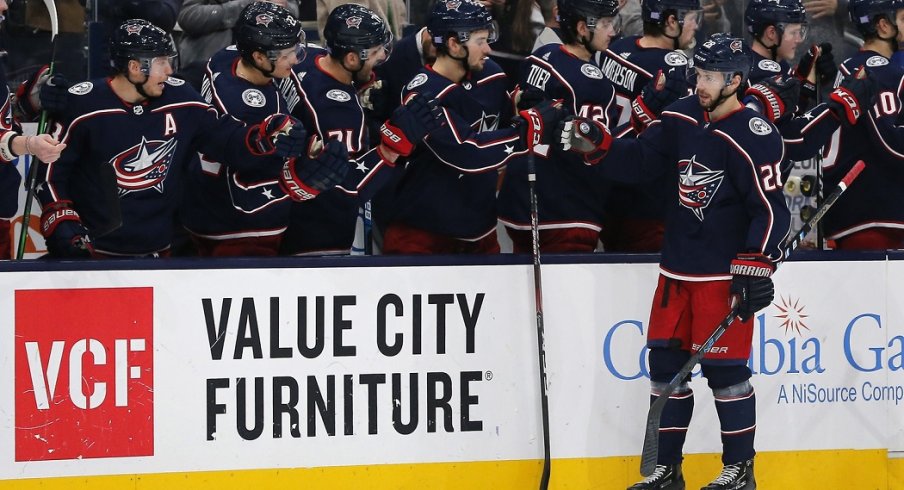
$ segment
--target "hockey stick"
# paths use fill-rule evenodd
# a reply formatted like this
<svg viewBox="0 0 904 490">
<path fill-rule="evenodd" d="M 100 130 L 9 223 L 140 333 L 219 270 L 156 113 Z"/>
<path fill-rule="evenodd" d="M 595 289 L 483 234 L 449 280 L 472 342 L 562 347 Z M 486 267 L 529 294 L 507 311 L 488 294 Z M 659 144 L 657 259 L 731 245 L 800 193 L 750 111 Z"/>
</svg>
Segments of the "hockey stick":
<svg viewBox="0 0 904 490">
<path fill-rule="evenodd" d="M 535 187 L 536 181 L 536 166 L 534 153 L 532 148 L 527 157 L 530 209 L 533 269 L 534 280 L 539 372 L 541 400 L 541 412 L 544 458 L 543 469 L 539 489 L 544 490 L 548 489 L 551 471 L 549 424 L 547 385 L 545 348 L 545 336 L 542 300 L 542 286 L 540 252 L 538 205 Z"/>
<path fill-rule="evenodd" d="M 26 199 L 24 204 L 24 208 L 21 227 L 16 254 L 16 260 L 22 260 L 29 230 L 29 224 L 32 206 L 35 195 L 35 182 L 37 178 L 37 173 L 40 162 L 34 155 L 27 171 L 26 186 Z M 43 0 L 50 18 L 51 26 L 51 59 L 48 71 L 48 82 L 53 75 L 56 56 L 57 37 L 59 32 L 58 14 L 55 5 L 54 0 Z M 37 131 L 38 136 L 46 132 L 48 124 L 48 114 L 46 110 L 42 110 Z"/>
<path fill-rule="evenodd" d="M 650 476 L 654 471 L 657 463 L 659 448 L 659 436 L 661 416 L 665 406 L 670 396 L 684 381 L 695 367 L 736 319 L 740 308 L 738 303 L 734 301 L 730 311 L 701 346 L 682 367 L 669 383 L 658 395 L 656 399 L 651 405 L 647 417 L 640 471 L 643 476 Z M 800 244 L 804 238 L 824 216 L 842 194 L 859 175 L 866 165 L 861 159 L 848 172 L 835 189 L 797 233 L 790 237 L 783 245 L 783 255 L 786 259 Z"/>
</svg>

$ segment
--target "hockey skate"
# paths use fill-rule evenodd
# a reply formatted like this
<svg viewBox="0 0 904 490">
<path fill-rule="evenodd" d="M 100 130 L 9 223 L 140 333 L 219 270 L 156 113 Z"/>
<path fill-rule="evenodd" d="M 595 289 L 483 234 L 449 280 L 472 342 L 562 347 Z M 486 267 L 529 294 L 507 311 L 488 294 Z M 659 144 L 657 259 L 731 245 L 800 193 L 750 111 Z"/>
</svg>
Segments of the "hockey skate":
<svg viewBox="0 0 904 490">
<path fill-rule="evenodd" d="M 742 462 L 723 466 L 721 474 L 710 483 L 700 490 L 756 490 L 756 484 L 753 469 L 753 459 Z"/>
<path fill-rule="evenodd" d="M 635 484 L 628 488 L 628 490 L 685 490 L 685 485 L 680 464 L 676 465 L 657 465 L 651 475 L 647 477 L 642 481 Z"/>
</svg>

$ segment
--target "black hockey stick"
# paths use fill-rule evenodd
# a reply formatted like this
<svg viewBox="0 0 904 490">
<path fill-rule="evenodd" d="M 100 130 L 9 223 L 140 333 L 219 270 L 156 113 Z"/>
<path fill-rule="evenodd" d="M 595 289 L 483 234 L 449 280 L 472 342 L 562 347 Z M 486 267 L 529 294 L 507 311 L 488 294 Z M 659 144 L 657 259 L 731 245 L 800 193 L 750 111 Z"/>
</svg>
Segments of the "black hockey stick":
<svg viewBox="0 0 904 490">
<path fill-rule="evenodd" d="M 542 282 L 541 273 L 538 204 L 535 187 L 536 179 L 536 166 L 534 153 L 532 148 L 527 157 L 528 179 L 529 186 L 532 252 L 534 280 L 539 372 L 541 403 L 541 414 L 544 458 L 543 469 L 539 489 L 544 490 L 548 489 L 551 471 L 549 424 L 547 385 L 545 348 L 545 335 L 542 299 Z"/>
<path fill-rule="evenodd" d="M 16 251 L 16 260 L 22 260 L 29 230 L 29 224 L 32 206 L 35 195 L 35 186 L 38 170 L 40 163 L 36 156 L 33 156 L 27 174 L 25 183 L 26 187 L 26 197 L 18 243 Z M 55 63 L 56 53 L 57 39 L 59 31 L 58 16 L 54 0 L 43 0 L 50 18 L 51 26 L 51 59 L 48 71 L 48 82 L 53 75 Z M 48 123 L 48 114 L 46 110 L 42 110 L 37 131 L 37 136 L 46 132 Z"/>
<path fill-rule="evenodd" d="M 661 416 L 665 406 L 670 396 L 684 381 L 695 367 L 735 320 L 739 311 L 739 305 L 734 303 L 730 311 L 701 346 L 697 352 L 692 355 L 670 382 L 658 395 L 656 399 L 651 405 L 647 417 L 640 471 L 643 476 L 648 476 L 653 473 L 657 464 L 659 448 L 659 436 Z M 841 181 L 836 188 L 800 229 L 797 233 L 787 239 L 783 246 L 783 254 L 786 258 L 799 246 L 803 239 L 824 216 L 842 194 L 859 175 L 866 165 L 862 160 L 857 162 Z"/>
</svg>

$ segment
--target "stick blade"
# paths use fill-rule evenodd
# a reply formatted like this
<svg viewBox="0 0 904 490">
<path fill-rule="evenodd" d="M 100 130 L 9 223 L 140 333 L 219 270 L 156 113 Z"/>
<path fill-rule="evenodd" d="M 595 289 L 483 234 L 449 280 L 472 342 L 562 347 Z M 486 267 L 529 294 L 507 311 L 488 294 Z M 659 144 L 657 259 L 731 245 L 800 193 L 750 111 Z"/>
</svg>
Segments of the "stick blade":
<svg viewBox="0 0 904 490">
<path fill-rule="evenodd" d="M 648 415 L 641 458 L 640 474 L 645 477 L 651 475 L 654 471 L 658 460 L 660 423 L 663 404 L 657 407 L 655 402 L 651 407 Z"/>
</svg>

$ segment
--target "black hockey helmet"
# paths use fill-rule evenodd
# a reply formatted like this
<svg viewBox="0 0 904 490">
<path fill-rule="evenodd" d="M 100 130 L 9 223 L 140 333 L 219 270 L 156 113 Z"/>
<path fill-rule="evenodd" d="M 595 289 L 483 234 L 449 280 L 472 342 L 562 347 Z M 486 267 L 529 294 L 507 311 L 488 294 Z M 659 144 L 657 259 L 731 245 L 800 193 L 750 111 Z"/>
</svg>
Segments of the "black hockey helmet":
<svg viewBox="0 0 904 490">
<path fill-rule="evenodd" d="M 679 23 L 683 23 L 686 15 L 689 12 L 702 10 L 702 8 L 700 0 L 641 0 L 641 9 L 643 22 L 661 25 L 667 18 L 668 13 L 674 13 Z"/>
<path fill-rule="evenodd" d="M 145 19 L 130 19 L 122 23 L 112 34 L 110 44 L 110 59 L 111 67 L 118 71 L 123 72 L 127 71 L 129 60 L 136 60 L 141 62 L 143 72 L 149 75 L 151 60 L 160 57 L 176 58 L 177 52 L 171 37 L 164 31 Z"/>
<path fill-rule="evenodd" d="M 455 37 L 462 43 L 467 42 L 472 32 L 482 30 L 489 30 L 488 42 L 493 43 L 498 39 L 498 25 L 487 8 L 475 0 L 438 0 L 426 24 L 427 29 L 435 46 L 442 48 L 450 37 Z"/>
<path fill-rule="evenodd" d="M 299 59 L 303 58 L 303 50 L 306 40 L 301 24 L 287 9 L 273 3 L 259 1 L 247 5 L 242 11 L 234 27 L 234 34 L 237 48 L 240 54 L 248 60 L 256 50 L 266 54 L 269 59 L 274 60 L 278 57 L 280 51 L 290 48 L 296 48 Z"/>
<path fill-rule="evenodd" d="M 848 9 L 851 20 L 854 25 L 861 34 L 865 36 L 872 36 L 876 35 L 876 22 L 881 15 L 894 24 L 896 11 L 904 7 L 904 0 L 849 0 Z"/>
<path fill-rule="evenodd" d="M 774 26 L 781 37 L 784 32 L 785 26 L 789 24 L 807 24 L 805 8 L 800 0 L 750 0 L 746 8 L 744 18 L 747 31 L 755 38 L 759 38 L 768 26 Z M 806 37 L 805 31 L 801 34 Z"/>
<path fill-rule="evenodd" d="M 717 33 L 712 35 L 695 49 L 693 60 L 694 69 L 724 73 L 726 77 L 726 85 L 734 75 L 740 75 L 742 84 L 746 81 L 752 66 L 752 54 L 750 48 L 741 38 L 737 38 L 725 33 Z"/>
<path fill-rule="evenodd" d="M 597 19 L 607 17 L 614 17 L 618 14 L 619 4 L 618 0 L 557 0 L 558 14 L 558 20 L 561 24 L 574 25 L 581 20 L 585 21 L 591 29 L 595 27 Z"/>
<path fill-rule="evenodd" d="M 326 46 L 334 57 L 340 58 L 349 52 L 357 53 L 362 61 L 367 60 L 369 49 L 379 46 L 383 46 L 387 53 L 387 59 L 391 49 L 392 35 L 385 21 L 373 11 L 363 6 L 355 4 L 343 4 L 333 9 L 330 13 L 325 25 L 323 33 Z"/>
</svg>

